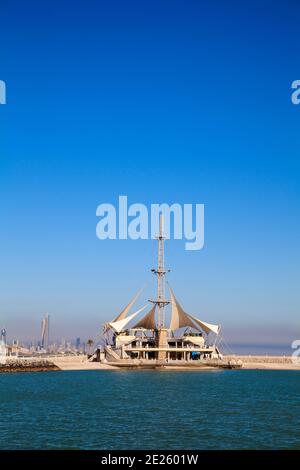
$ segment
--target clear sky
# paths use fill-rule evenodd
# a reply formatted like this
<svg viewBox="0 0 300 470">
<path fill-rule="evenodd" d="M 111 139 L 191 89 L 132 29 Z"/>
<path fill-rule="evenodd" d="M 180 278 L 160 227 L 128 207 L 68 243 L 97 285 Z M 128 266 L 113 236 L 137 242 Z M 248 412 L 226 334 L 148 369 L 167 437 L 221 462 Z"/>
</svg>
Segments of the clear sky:
<svg viewBox="0 0 300 470">
<path fill-rule="evenodd" d="M 168 279 L 186 311 L 212 322 L 221 323 L 228 342 L 288 343 L 300 337 L 299 319 L 300 145 L 299 139 L 300 107 L 291 103 L 291 82 L 300 78 L 299 41 L 299 1 L 142 1 L 5 1 L 1 3 L 0 56 L 0 79 L 7 83 L 7 104 L 0 107 L 0 326 L 6 326 L 10 338 L 39 338 L 41 317 L 47 312 L 51 315 L 52 338 L 94 337 L 103 321 L 115 316 L 140 286 L 148 282 L 148 298 L 156 284 L 149 270 L 157 262 L 155 241 L 101 241 L 96 238 L 96 207 L 103 202 L 116 203 L 119 195 L 128 195 L 129 203 L 205 203 L 205 248 L 200 251 L 184 251 L 184 241 L 169 241 L 166 247 L 166 262 L 172 270 Z"/>
</svg>

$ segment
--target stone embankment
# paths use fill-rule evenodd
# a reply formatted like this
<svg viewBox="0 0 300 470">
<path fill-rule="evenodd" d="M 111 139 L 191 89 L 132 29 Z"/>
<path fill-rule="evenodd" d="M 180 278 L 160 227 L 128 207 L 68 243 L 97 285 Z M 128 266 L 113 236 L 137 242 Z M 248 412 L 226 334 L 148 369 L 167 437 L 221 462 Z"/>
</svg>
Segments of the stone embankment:
<svg viewBox="0 0 300 470">
<path fill-rule="evenodd" d="M 41 359 L 33 359 L 7 358 L 5 362 L 0 364 L 0 373 L 4 373 L 27 372 L 32 372 L 55 371 L 60 369 L 55 364 L 47 360 Z"/>
<path fill-rule="evenodd" d="M 240 360 L 243 364 L 243 369 L 258 369 L 265 370 L 263 369 L 282 370 L 300 370 L 300 359 L 298 362 L 294 357 L 290 356 L 260 356 L 245 355 L 241 356 L 225 356 L 227 360 L 233 358 L 231 359 Z"/>
</svg>

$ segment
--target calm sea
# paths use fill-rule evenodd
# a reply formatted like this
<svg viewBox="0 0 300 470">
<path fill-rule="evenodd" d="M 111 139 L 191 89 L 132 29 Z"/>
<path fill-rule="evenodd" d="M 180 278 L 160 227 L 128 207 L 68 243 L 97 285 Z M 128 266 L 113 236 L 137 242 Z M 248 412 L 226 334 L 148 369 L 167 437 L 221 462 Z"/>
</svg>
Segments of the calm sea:
<svg viewBox="0 0 300 470">
<path fill-rule="evenodd" d="M 16 374 L 12 375 L 0 375 L 0 449 L 6 449 L 219 449 L 300 449 L 300 374 L 296 371 L 176 371 L 130 371 L 78 371 Z"/>
</svg>

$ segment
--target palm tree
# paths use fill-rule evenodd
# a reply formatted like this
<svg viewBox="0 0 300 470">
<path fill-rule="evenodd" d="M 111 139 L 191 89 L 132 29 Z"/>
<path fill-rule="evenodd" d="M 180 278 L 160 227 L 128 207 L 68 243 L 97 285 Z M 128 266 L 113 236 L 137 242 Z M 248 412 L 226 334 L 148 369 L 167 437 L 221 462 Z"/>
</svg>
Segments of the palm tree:
<svg viewBox="0 0 300 470">
<path fill-rule="evenodd" d="M 89 353 L 91 349 L 94 343 L 95 342 L 91 339 L 88 339 L 87 341 L 87 345 L 89 350 Z"/>
</svg>

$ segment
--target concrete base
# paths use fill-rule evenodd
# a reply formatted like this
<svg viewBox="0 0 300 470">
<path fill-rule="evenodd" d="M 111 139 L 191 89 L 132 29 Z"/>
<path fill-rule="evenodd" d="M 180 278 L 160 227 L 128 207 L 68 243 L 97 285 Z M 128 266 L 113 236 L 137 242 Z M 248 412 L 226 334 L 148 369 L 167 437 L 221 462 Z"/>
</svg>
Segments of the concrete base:
<svg viewBox="0 0 300 470">
<path fill-rule="evenodd" d="M 157 347 L 160 348 L 167 348 L 168 346 L 168 330 L 163 328 L 162 328 L 157 331 Z M 157 359 L 160 361 L 165 361 L 167 356 L 165 355 L 167 354 L 166 351 L 159 350 Z"/>
</svg>

